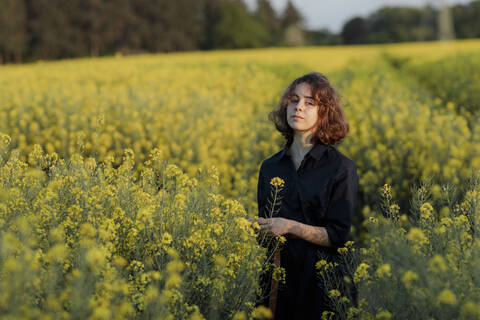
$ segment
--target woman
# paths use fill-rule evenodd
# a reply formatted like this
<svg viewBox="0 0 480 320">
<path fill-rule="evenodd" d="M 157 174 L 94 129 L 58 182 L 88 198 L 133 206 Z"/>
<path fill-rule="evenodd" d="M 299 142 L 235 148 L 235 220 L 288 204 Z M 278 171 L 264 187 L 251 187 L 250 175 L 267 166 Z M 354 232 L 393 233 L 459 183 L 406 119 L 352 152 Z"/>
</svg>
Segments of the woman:
<svg viewBox="0 0 480 320">
<path fill-rule="evenodd" d="M 285 268 L 285 283 L 278 284 L 278 289 L 259 303 L 273 308 L 275 320 L 286 319 L 320 319 L 323 311 L 330 310 L 315 268 L 318 250 L 334 258 L 337 249 L 347 241 L 357 200 L 358 179 L 355 163 L 334 147 L 348 134 L 349 126 L 339 103 L 339 96 L 325 76 L 316 72 L 312 72 L 296 79 L 285 89 L 277 108 L 268 116 L 286 139 L 286 144 L 282 150 L 262 162 L 259 173 L 258 192 L 259 223 L 261 230 L 271 236 L 285 236 L 287 240 L 278 254 L 281 267 Z M 285 181 L 281 196 L 281 208 L 273 218 L 267 217 L 268 203 L 272 202 L 269 182 L 274 177 L 279 177 Z"/>
</svg>

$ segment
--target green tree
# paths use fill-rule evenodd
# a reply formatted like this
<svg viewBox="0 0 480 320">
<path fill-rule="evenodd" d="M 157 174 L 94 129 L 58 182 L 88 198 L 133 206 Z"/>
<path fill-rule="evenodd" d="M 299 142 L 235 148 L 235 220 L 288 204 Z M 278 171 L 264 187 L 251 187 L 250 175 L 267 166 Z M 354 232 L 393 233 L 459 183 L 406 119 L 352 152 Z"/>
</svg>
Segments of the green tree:
<svg viewBox="0 0 480 320">
<path fill-rule="evenodd" d="M 420 24 L 417 30 L 416 40 L 423 41 L 429 41 L 437 39 L 437 28 L 438 30 L 437 22 L 438 22 L 436 18 L 437 14 L 436 9 L 430 5 L 426 5 L 421 12 Z"/>
<path fill-rule="evenodd" d="M 87 25 L 86 32 L 91 56 L 96 56 L 116 53 L 114 52 L 134 46 L 140 46 L 140 42 L 131 31 L 136 24 L 146 24 L 135 16 L 133 6 L 136 1 L 128 0 L 111 0 L 107 1 L 103 0 L 89 0 L 85 1 L 88 5 Z"/>
<path fill-rule="evenodd" d="M 269 0 L 257 0 L 257 7 L 255 11 L 254 16 L 259 23 L 264 27 L 267 32 L 269 36 L 266 45 L 275 45 L 281 43 L 281 22 L 275 11 L 271 5 Z"/>
<path fill-rule="evenodd" d="M 369 33 L 368 21 L 361 17 L 354 17 L 345 23 L 342 29 L 341 34 L 342 39 L 345 44 L 353 44 L 362 43 L 366 41 L 367 34 Z"/>
<path fill-rule="evenodd" d="M 291 0 L 288 0 L 284 11 L 282 17 L 282 26 L 284 30 L 288 28 L 291 25 L 300 25 L 304 22 L 304 18 L 300 12 L 294 5 Z"/>
<path fill-rule="evenodd" d="M 288 0 L 284 11 L 281 18 L 281 23 L 283 34 L 283 45 L 294 46 L 304 45 L 306 41 L 305 38 L 304 31 L 302 27 L 304 18 L 299 11 L 294 5 L 291 0 Z"/>
<path fill-rule="evenodd" d="M 202 3 L 195 0 L 139 0 L 134 2 L 135 11 L 137 18 L 137 22 L 135 28 L 135 32 L 140 39 L 141 47 L 149 51 L 165 51 L 190 50 L 197 49 L 202 39 L 202 35 L 204 27 L 201 13 Z"/>
<path fill-rule="evenodd" d="M 369 18 L 370 24 L 371 24 L 370 33 L 367 41 L 373 43 L 400 42 L 411 41 L 415 40 L 419 37 L 416 33 L 421 24 L 421 9 L 402 7 L 384 7 L 372 14 Z"/>
<path fill-rule="evenodd" d="M 335 45 L 342 44 L 342 38 L 338 35 L 325 28 L 317 30 L 306 30 L 305 33 L 306 41 L 308 45 L 320 46 L 327 45 Z"/>
<path fill-rule="evenodd" d="M 26 52 L 28 44 L 28 36 L 26 28 L 26 17 L 27 15 L 24 1 L 16 0 L 0 0 L 0 63 L 5 62 L 22 62 L 22 59 Z"/>
<path fill-rule="evenodd" d="M 466 4 L 460 4 L 453 6 L 452 11 L 453 18 L 454 22 L 454 27 L 457 38 L 476 38 L 480 37 L 480 0 L 476 0 Z"/>
<path fill-rule="evenodd" d="M 242 0 L 225 0 L 218 3 L 215 14 L 209 17 L 209 23 L 213 24 L 207 26 L 211 29 L 207 31 L 208 39 L 207 44 L 213 48 L 221 48 L 226 49 L 259 47 L 265 45 L 268 40 L 268 34 L 263 25 L 258 22 L 254 17 L 250 15 L 245 4 Z"/>
<path fill-rule="evenodd" d="M 26 0 L 28 12 L 28 21 L 27 26 L 31 36 L 30 49 L 31 49 L 30 56 L 36 59 L 54 59 L 80 56 L 88 54 L 82 36 L 84 32 L 81 25 L 74 23 L 71 14 L 79 9 L 79 1 L 47 0 Z"/>
</svg>

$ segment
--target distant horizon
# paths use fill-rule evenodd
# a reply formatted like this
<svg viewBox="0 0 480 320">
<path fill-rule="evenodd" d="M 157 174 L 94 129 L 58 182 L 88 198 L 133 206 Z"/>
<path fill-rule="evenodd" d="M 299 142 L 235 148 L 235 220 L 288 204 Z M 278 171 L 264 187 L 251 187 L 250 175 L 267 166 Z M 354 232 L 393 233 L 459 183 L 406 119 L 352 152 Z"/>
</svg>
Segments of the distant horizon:
<svg viewBox="0 0 480 320">
<path fill-rule="evenodd" d="M 421 7 L 430 4 L 434 6 L 438 6 L 443 2 L 451 5 L 460 4 L 464 4 L 472 2 L 471 0 L 446 0 L 442 1 L 424 0 L 370 0 L 365 2 L 356 0 L 292 0 L 293 3 L 305 18 L 304 25 L 307 28 L 316 30 L 326 28 L 335 33 L 339 33 L 346 22 L 356 16 L 360 16 L 365 17 L 382 7 L 387 6 Z M 270 2 L 277 13 L 282 12 L 286 6 L 287 0 L 270 0 Z M 250 10 L 254 10 L 256 7 L 257 0 L 244 0 Z"/>
</svg>

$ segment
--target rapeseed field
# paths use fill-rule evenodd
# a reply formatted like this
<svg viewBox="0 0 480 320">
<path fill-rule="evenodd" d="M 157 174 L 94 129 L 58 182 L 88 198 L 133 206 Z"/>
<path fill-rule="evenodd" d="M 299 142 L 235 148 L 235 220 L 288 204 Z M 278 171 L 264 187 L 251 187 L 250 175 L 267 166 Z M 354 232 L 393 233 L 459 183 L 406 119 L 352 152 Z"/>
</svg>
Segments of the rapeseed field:
<svg viewBox="0 0 480 320">
<path fill-rule="evenodd" d="M 265 247 L 259 246 L 250 218 L 257 215 L 256 192 L 259 164 L 283 146 L 283 139 L 266 118 L 291 80 L 313 70 L 324 73 L 338 90 L 352 131 L 337 148 L 357 163 L 359 179 L 359 204 L 351 241 L 338 251 L 346 258 L 343 264 L 333 264 L 319 256 L 318 273 L 325 281 L 335 314 L 326 312 L 323 318 L 402 319 L 478 319 L 480 315 L 479 249 L 480 157 L 478 80 L 480 76 L 480 40 L 393 45 L 291 48 L 183 53 L 68 60 L 0 67 L 0 314 L 6 318 L 173 319 L 231 319 L 270 318 L 270 309 L 255 307 L 256 297 L 265 294 L 257 280 L 262 268 L 269 268 Z M 334 268 L 342 268 L 345 278 L 335 282 Z M 357 295 L 344 294 L 344 287 L 357 288 Z M 280 180 L 274 180 L 271 188 L 280 186 Z"/>
</svg>

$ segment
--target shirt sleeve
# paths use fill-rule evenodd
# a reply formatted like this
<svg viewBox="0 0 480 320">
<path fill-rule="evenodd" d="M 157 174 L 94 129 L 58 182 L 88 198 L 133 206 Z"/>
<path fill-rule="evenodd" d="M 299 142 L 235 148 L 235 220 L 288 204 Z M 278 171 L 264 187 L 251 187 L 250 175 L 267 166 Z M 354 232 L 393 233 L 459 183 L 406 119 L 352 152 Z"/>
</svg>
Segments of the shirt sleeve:
<svg viewBox="0 0 480 320">
<path fill-rule="evenodd" d="M 335 247 L 339 247 L 344 245 L 348 238 L 357 201 L 358 181 L 358 177 L 355 163 L 354 165 L 345 169 L 340 175 L 334 183 L 332 188 L 331 197 L 325 219 L 326 226 L 325 227 L 331 244 Z"/>
</svg>

